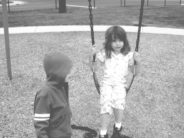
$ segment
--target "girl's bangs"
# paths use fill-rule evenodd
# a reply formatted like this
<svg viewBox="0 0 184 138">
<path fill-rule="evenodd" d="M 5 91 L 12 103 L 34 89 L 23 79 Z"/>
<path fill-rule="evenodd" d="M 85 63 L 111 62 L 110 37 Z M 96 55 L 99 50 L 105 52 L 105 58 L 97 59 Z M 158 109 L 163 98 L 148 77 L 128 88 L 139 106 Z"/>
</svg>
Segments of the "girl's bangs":
<svg viewBox="0 0 184 138">
<path fill-rule="evenodd" d="M 114 41 L 118 39 L 119 40 L 123 41 L 124 36 L 122 32 L 117 30 L 117 31 L 112 33 L 111 36 L 111 40 Z"/>
</svg>

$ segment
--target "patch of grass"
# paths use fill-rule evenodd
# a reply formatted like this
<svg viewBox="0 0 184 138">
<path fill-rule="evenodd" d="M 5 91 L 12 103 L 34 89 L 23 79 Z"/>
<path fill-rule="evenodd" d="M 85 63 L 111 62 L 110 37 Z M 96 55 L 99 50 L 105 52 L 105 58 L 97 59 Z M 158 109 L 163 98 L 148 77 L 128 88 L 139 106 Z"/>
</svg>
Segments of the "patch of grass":
<svg viewBox="0 0 184 138">
<path fill-rule="evenodd" d="M 9 22 L 10 26 L 29 26 L 52 25 L 88 25 L 89 23 L 89 14 L 88 9 L 76 8 L 72 7 L 68 7 L 67 12 L 66 14 L 60 14 L 59 15 L 58 10 L 54 9 L 26 10 L 22 11 L 16 11 L 10 12 L 9 17 Z M 136 21 L 137 22 L 138 22 L 139 14 L 139 7 L 137 6 L 130 6 L 124 7 L 114 6 L 108 7 L 110 6 L 106 7 L 102 7 L 98 8 L 93 11 L 94 15 L 94 24 L 97 25 L 134 25 Z M 172 27 L 183 28 L 184 18 L 184 9 L 182 6 L 178 6 L 172 5 L 174 6 L 160 7 L 145 7 L 143 22 L 143 24 L 150 26 Z M 0 25 L 2 28 L 2 15 L 0 15 Z"/>
<path fill-rule="evenodd" d="M 70 101 L 73 114 L 72 122 L 76 124 L 87 126 L 98 130 L 100 125 L 99 106 L 98 102 L 99 96 L 96 91 L 93 83 L 92 74 L 89 68 L 86 64 L 90 52 L 90 33 L 75 33 L 59 33 L 31 34 L 11 35 L 11 51 L 12 63 L 13 79 L 12 81 L 8 81 L 6 73 L 5 52 L 3 39 L 3 36 L 0 36 L 0 41 L 2 45 L 0 47 L 0 100 L 0 125 L 0 136 L 4 136 L 10 138 L 31 138 L 35 137 L 32 119 L 33 115 L 33 108 L 32 104 L 34 100 L 35 93 L 40 87 L 45 77 L 42 66 L 42 61 L 44 54 L 53 51 L 60 51 L 69 55 L 74 63 L 74 67 L 76 70 L 70 81 Z M 124 133 L 135 138 L 167 138 L 171 137 L 182 138 L 184 137 L 184 123 L 183 118 L 184 114 L 183 103 L 184 96 L 183 92 L 184 88 L 183 79 L 184 72 L 183 68 L 184 64 L 184 36 L 142 34 L 141 38 L 140 49 L 142 66 L 140 75 L 136 77 L 130 92 L 127 97 L 123 123 L 124 127 L 123 133 Z M 104 33 L 95 33 L 96 42 L 99 49 L 103 43 Z M 128 37 L 131 45 L 134 49 L 136 34 L 132 33 L 128 33 Z M 82 137 L 83 132 L 79 131 L 73 131 L 73 138 L 78 138 Z"/>
</svg>

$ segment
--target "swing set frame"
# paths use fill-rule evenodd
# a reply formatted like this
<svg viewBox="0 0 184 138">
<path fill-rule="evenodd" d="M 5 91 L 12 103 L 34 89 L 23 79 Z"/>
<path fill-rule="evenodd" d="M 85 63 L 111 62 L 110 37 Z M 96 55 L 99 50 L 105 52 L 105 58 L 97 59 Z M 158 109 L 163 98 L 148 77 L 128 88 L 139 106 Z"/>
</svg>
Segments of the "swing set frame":
<svg viewBox="0 0 184 138">
<path fill-rule="evenodd" d="M 6 0 L 2 0 L 3 17 L 3 23 L 4 31 L 5 45 L 6 55 L 7 67 L 7 71 L 9 79 L 12 80 L 12 75 L 11 64 L 10 51 L 9 36 L 9 32 L 8 17 L 8 12 L 6 4 L 7 4 Z"/>
</svg>

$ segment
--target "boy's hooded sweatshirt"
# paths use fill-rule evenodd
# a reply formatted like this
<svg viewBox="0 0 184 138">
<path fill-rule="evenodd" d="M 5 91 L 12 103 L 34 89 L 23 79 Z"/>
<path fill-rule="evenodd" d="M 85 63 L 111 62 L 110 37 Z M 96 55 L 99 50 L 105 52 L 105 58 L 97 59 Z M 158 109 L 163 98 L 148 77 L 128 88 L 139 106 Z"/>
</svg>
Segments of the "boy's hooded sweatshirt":
<svg viewBox="0 0 184 138">
<path fill-rule="evenodd" d="M 68 97 L 68 85 L 69 84 L 64 81 L 66 76 L 69 72 L 72 66 L 72 64 L 69 58 L 59 53 L 56 53 L 45 56 L 44 63 L 44 68 L 47 76 L 47 80 L 46 82 L 40 91 L 38 91 L 35 97 L 34 108 L 34 124 L 36 131 L 37 138 L 71 138 L 71 112 Z"/>
</svg>

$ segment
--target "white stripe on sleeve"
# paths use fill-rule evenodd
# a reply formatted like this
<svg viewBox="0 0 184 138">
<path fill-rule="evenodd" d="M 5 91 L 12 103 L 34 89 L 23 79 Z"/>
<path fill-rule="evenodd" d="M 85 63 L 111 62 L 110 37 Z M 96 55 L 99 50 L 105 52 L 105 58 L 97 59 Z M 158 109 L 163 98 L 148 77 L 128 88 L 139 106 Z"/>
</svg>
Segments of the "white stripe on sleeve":
<svg viewBox="0 0 184 138">
<path fill-rule="evenodd" d="M 34 118 L 34 121 L 45 121 L 49 120 L 49 118 Z"/>
<path fill-rule="evenodd" d="M 45 113 L 43 114 L 35 114 L 34 117 L 37 118 L 50 118 L 50 114 Z"/>
</svg>

